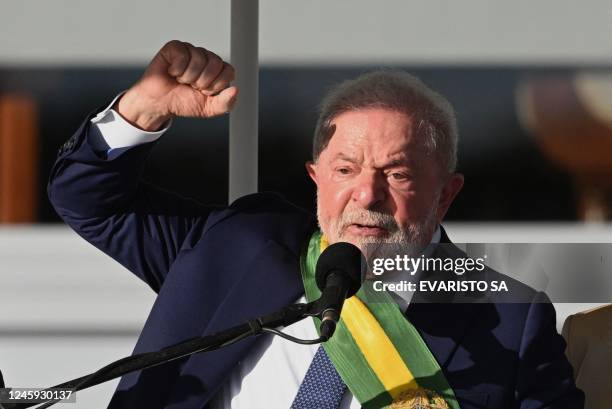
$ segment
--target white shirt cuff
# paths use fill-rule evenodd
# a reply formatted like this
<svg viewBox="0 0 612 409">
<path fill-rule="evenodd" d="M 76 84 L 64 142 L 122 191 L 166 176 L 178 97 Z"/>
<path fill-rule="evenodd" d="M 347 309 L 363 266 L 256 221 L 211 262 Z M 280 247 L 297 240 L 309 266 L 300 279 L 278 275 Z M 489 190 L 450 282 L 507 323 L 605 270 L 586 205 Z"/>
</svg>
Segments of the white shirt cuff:
<svg viewBox="0 0 612 409">
<path fill-rule="evenodd" d="M 158 131 L 152 132 L 143 130 L 132 125 L 112 108 L 115 103 L 126 91 L 123 91 L 115 97 L 111 103 L 106 108 L 91 119 L 93 134 L 99 137 L 109 147 L 106 149 L 114 149 L 130 147 L 155 141 L 163 135 L 171 126 L 173 120 L 170 120 L 164 128 Z"/>
</svg>

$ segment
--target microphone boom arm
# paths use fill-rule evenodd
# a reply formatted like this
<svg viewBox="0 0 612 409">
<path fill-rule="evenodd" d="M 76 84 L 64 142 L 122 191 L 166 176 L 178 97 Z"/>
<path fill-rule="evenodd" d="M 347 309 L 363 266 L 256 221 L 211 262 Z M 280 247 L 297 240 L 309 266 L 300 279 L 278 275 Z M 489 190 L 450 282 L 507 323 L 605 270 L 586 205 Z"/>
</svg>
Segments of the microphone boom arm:
<svg viewBox="0 0 612 409">
<path fill-rule="evenodd" d="M 85 389 L 132 372 L 149 368 L 191 355 L 196 353 L 214 350 L 227 346 L 246 338 L 258 335 L 264 332 L 271 332 L 281 336 L 277 331 L 271 329 L 288 326 L 307 317 L 316 316 L 323 318 L 322 304 L 317 300 L 306 304 L 302 303 L 294 304 L 258 318 L 252 319 L 243 324 L 237 325 L 217 333 L 201 337 L 195 337 L 153 352 L 142 353 L 117 360 L 93 373 L 54 386 L 48 389 L 57 388 L 72 389 L 76 391 Z M 19 402 L 17 403 L 0 403 L 0 409 L 23 409 L 43 403 Z M 303 342 L 310 344 L 323 342 L 329 339 L 323 336 L 316 339 Z M 47 407 L 59 401 L 50 401 L 43 407 Z"/>
</svg>

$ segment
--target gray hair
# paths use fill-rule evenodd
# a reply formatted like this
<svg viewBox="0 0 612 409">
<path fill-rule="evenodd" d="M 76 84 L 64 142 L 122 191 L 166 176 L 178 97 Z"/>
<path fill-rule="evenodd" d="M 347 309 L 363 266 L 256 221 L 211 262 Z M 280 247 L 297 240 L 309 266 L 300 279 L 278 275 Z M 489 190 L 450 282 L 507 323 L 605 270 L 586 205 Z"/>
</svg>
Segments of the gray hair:
<svg viewBox="0 0 612 409">
<path fill-rule="evenodd" d="M 458 137 L 457 124 L 453 108 L 446 98 L 429 88 L 419 79 L 403 71 L 380 70 L 365 74 L 355 79 L 342 82 L 329 91 L 321 103 L 313 141 L 313 160 L 316 162 L 320 154 L 327 146 L 335 130 L 331 123 L 336 117 L 345 112 L 368 108 L 386 108 L 407 114 L 411 119 L 416 136 L 423 136 L 425 145 L 429 152 L 437 154 L 442 169 L 451 173 L 455 171 L 457 163 L 457 147 Z"/>
</svg>

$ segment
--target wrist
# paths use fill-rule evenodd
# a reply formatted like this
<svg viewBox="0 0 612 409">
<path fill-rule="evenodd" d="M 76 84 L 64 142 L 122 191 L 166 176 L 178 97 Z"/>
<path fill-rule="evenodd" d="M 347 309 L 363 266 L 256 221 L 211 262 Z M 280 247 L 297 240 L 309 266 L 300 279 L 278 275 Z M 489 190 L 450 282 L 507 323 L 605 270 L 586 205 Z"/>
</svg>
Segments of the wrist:
<svg viewBox="0 0 612 409">
<path fill-rule="evenodd" d="M 153 132 L 159 130 L 166 122 L 172 118 L 172 115 L 157 110 L 152 103 L 143 102 L 143 98 L 138 95 L 138 91 L 133 88 L 131 88 L 122 96 L 115 103 L 112 108 L 127 121 L 134 126 L 148 132 Z"/>
</svg>

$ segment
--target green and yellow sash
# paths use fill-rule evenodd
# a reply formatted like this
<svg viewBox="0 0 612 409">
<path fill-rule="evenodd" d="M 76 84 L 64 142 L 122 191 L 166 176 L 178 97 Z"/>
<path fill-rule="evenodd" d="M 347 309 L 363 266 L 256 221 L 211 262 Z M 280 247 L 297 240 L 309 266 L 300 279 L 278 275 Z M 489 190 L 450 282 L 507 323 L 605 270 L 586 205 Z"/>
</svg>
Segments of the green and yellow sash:
<svg viewBox="0 0 612 409">
<path fill-rule="evenodd" d="M 332 338 L 324 344 L 324 348 L 339 374 L 350 390 L 364 408 L 403 408 L 460 409 L 452 389 L 449 385 L 438 363 L 416 329 L 404 316 L 388 293 L 374 291 L 366 282 L 356 295 L 345 301 L 338 326 Z M 327 246 L 327 242 L 318 230 L 311 237 L 307 248 L 301 258 L 301 268 L 307 301 L 317 300 L 321 294 L 315 282 L 315 268 L 319 255 Z M 318 332 L 320 320 L 315 317 L 315 325 Z"/>
</svg>

